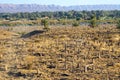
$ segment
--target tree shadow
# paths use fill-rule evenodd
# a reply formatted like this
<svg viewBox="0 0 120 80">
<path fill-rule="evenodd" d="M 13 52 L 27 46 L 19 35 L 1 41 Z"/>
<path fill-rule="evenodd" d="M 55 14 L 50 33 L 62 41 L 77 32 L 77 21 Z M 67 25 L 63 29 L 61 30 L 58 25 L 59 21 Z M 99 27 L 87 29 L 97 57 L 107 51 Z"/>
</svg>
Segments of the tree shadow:
<svg viewBox="0 0 120 80">
<path fill-rule="evenodd" d="M 112 32 L 108 31 L 106 32 L 96 32 L 99 34 L 120 34 L 120 31 L 118 31 Z"/>
<path fill-rule="evenodd" d="M 44 33 L 46 31 L 40 30 L 37 30 L 33 31 L 21 36 L 21 38 L 28 38 L 33 36 L 36 35 Z"/>
<path fill-rule="evenodd" d="M 10 76 L 19 77 L 24 77 L 25 79 L 26 75 L 24 74 L 19 73 L 21 72 L 8 72 L 9 77 Z"/>
</svg>

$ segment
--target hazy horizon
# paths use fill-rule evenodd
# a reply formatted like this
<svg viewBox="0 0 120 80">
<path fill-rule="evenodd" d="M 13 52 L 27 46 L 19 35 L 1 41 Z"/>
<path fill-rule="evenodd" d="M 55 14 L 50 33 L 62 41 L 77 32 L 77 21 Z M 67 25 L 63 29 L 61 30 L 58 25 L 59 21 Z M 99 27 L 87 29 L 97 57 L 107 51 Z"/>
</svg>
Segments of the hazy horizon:
<svg viewBox="0 0 120 80">
<path fill-rule="evenodd" d="M 65 6 L 69 6 L 82 5 L 120 5 L 120 0 L 100 0 L 102 1 L 94 0 L 78 0 L 80 1 L 74 0 L 43 0 L 45 1 L 41 0 L 24 0 L 26 1 L 22 0 L 17 1 L 19 0 L 10 0 L 12 1 L 8 0 L 3 0 L 5 1 L 1 0 L 0 0 L 0 4 L 32 4 L 45 5 L 54 5 Z"/>
<path fill-rule="evenodd" d="M 67 7 L 72 6 L 86 6 L 99 5 L 120 5 L 120 4 L 84 4 L 72 5 L 63 5 L 51 4 L 43 4 L 31 3 L 25 4 L 27 3 L 16 3 L 18 4 L 12 3 L 0 3 L 0 4 L 5 5 L 23 5 L 21 4 L 26 5 L 41 5 L 45 6 L 43 5 L 47 6 L 51 5 L 50 6 L 52 5 L 57 6 L 63 6 Z"/>
</svg>

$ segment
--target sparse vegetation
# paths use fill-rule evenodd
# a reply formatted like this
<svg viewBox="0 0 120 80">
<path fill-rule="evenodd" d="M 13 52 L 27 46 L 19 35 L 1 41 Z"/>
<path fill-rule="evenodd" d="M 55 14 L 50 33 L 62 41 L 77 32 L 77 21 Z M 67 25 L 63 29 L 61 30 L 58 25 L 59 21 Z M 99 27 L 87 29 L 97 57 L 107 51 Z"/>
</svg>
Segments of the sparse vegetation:
<svg viewBox="0 0 120 80">
<path fill-rule="evenodd" d="M 83 80 L 88 79 L 94 79 L 92 80 L 99 79 L 114 79 L 119 80 L 119 76 L 120 70 L 119 65 L 120 65 L 119 61 L 120 53 L 119 45 L 120 46 L 119 42 L 120 40 L 120 34 L 116 31 L 119 31 L 114 27 L 115 25 L 111 26 L 107 24 L 107 25 L 103 27 L 91 28 L 87 27 L 89 26 L 79 27 L 54 27 L 50 29 L 52 30 L 45 33 L 43 33 L 35 34 L 26 38 L 20 38 L 12 33 L 8 36 L 15 36 L 7 39 L 8 35 L 8 31 L 7 32 L 3 30 L 4 34 L 4 39 L 1 37 L 0 42 L 0 54 L 2 55 L 0 58 L 0 76 L 2 80 L 7 80 L 11 79 L 22 80 L 26 79 L 39 80 L 39 79 L 44 80 L 52 80 L 56 79 L 60 80 L 64 79 L 68 79 L 74 80 L 79 79 Z M 1 33 L 0 36 L 1 36 L 3 35 Z M 16 28 L 20 28 L 22 27 L 18 27 Z"/>
<path fill-rule="evenodd" d="M 120 15 L 118 15 L 120 11 L 70 11 L 66 12 L 44 12 L 38 13 L 40 12 L 28 13 L 10 13 L 6 14 L 0 13 L 0 49 L 0 80 L 119 80 L 120 78 L 120 34 L 118 28 L 120 29 L 120 20 L 117 19 Z M 116 29 L 116 20 L 118 20 Z M 97 14 L 94 17 L 93 14 Z M 92 28 L 88 27 L 91 26 Z"/>
</svg>

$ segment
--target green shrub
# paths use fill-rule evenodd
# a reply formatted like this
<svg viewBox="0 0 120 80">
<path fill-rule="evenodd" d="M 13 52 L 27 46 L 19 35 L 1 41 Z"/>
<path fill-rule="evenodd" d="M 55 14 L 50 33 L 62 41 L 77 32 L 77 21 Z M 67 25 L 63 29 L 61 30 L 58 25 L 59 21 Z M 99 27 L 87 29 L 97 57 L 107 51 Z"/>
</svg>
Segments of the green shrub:
<svg viewBox="0 0 120 80">
<path fill-rule="evenodd" d="M 79 25 L 79 24 L 76 20 L 72 25 L 74 27 L 80 26 Z"/>
<path fill-rule="evenodd" d="M 120 29 L 120 18 L 117 22 L 117 29 Z"/>
<path fill-rule="evenodd" d="M 80 20 L 79 16 L 77 19 L 76 17 L 76 21 L 79 21 Z"/>
<path fill-rule="evenodd" d="M 45 26 L 44 27 L 43 30 L 48 31 L 50 29 L 48 25 L 49 25 L 48 20 L 49 19 L 45 19 L 41 20 L 41 25 Z"/>
<path fill-rule="evenodd" d="M 97 23 L 96 16 L 93 16 L 90 22 L 90 26 L 93 28 L 98 26 Z"/>
</svg>

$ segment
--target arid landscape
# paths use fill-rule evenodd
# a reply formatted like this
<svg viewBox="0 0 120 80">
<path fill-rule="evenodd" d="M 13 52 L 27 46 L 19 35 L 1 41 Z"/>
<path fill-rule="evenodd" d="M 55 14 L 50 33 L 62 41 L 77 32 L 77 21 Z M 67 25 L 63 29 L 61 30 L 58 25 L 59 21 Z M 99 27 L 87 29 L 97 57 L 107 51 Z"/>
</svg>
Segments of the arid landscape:
<svg viewBox="0 0 120 80">
<path fill-rule="evenodd" d="M 120 0 L 99 0 L 101 1 L 95 0 L 0 0 L 0 80 L 120 80 Z"/>
<path fill-rule="evenodd" d="M 99 25 L 99 27 L 91 28 L 89 26 L 75 27 L 52 27 L 49 31 L 45 31 L 40 27 L 29 28 L 29 31 L 27 27 L 26 30 L 22 30 L 21 27 L 13 28 L 14 27 L 2 28 L 0 30 L 0 80 L 120 80 L 120 30 L 115 28 L 117 27 L 116 26 L 107 24 L 108 25 Z"/>
</svg>

